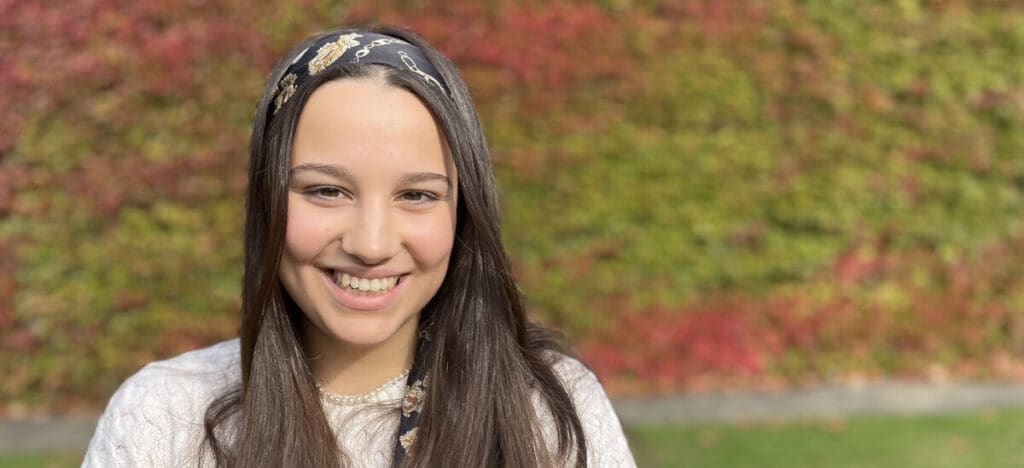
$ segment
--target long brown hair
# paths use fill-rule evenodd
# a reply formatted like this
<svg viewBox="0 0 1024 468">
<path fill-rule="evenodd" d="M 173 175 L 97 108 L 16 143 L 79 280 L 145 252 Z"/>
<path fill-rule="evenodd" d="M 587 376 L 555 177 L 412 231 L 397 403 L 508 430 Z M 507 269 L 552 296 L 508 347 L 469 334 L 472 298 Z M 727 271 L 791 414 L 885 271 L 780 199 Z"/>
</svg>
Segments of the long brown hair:
<svg viewBox="0 0 1024 468">
<path fill-rule="evenodd" d="M 302 106 L 317 87 L 331 80 L 382 74 L 388 84 L 413 92 L 430 109 L 446 140 L 458 174 L 459 196 L 455 240 L 445 281 L 420 314 L 419 329 L 428 333 L 431 340 L 420 350 L 430 386 L 418 424 L 419 432 L 412 454 L 403 466 L 533 466 L 571 462 L 578 466 L 586 466 L 586 441 L 572 399 L 551 366 L 566 352 L 552 332 L 528 322 L 500 236 L 498 198 L 486 141 L 467 88 L 452 62 L 411 32 L 391 28 L 343 28 L 309 38 L 285 54 L 272 71 L 259 103 L 253 125 L 246 204 L 245 253 L 240 334 L 242 382 L 216 399 L 207 409 L 205 421 L 206 443 L 220 466 L 341 466 L 345 459 L 327 422 L 300 337 L 301 312 L 280 283 L 278 271 L 286 231 L 288 171 L 294 133 Z M 279 111 L 271 115 L 275 87 L 294 56 L 320 38 L 352 31 L 374 31 L 398 37 L 419 47 L 448 84 L 450 96 L 409 74 L 389 68 L 372 70 L 373 65 L 350 64 L 329 69 L 303 84 Z M 537 394 L 550 411 L 557 435 L 555 454 L 549 453 L 532 400 Z"/>
</svg>

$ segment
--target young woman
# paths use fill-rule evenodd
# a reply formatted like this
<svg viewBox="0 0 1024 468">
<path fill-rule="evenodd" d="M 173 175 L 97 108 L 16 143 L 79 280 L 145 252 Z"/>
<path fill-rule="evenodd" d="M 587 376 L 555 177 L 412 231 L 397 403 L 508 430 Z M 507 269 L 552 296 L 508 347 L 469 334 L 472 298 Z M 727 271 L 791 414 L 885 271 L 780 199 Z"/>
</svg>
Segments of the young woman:
<svg viewBox="0 0 1024 468">
<path fill-rule="evenodd" d="M 551 333 L 527 321 L 500 237 L 496 191 L 486 143 L 465 84 L 450 61 L 409 31 L 381 28 L 351 28 L 319 34 L 292 48 L 274 68 L 258 106 L 252 133 L 246 211 L 242 320 L 239 338 L 149 365 L 127 380 L 112 398 L 91 441 L 84 465 L 97 466 L 630 466 L 634 463 L 616 415 L 595 376 L 559 346 Z"/>
</svg>

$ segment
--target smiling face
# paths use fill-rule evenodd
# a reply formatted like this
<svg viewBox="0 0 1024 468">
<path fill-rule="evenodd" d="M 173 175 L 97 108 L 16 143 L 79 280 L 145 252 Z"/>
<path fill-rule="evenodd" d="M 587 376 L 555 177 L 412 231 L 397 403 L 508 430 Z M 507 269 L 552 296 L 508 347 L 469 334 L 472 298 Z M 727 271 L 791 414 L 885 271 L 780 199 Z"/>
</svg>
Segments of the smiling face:
<svg viewBox="0 0 1024 468">
<path fill-rule="evenodd" d="M 413 93 L 370 78 L 336 80 L 322 85 L 308 99 L 297 124 L 291 160 L 286 238 L 279 274 L 284 287 L 305 315 L 304 335 L 309 352 L 320 355 L 328 350 L 384 349 L 407 356 L 415 339 L 418 315 L 443 282 L 453 246 L 456 217 L 456 175 L 440 133 L 429 110 Z"/>
</svg>

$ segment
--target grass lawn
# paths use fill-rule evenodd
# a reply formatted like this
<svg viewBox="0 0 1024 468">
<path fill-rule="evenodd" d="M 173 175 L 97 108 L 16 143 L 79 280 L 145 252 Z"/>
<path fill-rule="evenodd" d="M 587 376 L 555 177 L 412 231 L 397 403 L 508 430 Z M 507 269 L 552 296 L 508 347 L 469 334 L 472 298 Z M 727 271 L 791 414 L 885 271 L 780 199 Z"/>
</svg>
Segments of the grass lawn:
<svg viewBox="0 0 1024 468">
<path fill-rule="evenodd" d="M 50 453 L 0 453 L 0 468 L 26 468 L 30 467 L 37 468 L 53 468 L 78 467 L 82 461 L 83 453 L 69 452 L 52 452 Z"/>
<path fill-rule="evenodd" d="M 660 467 L 855 468 L 927 468 L 961 467 L 979 468 L 1024 467 L 1024 408 L 989 412 L 909 417 L 887 416 L 857 417 L 829 422 L 765 423 L 732 425 L 710 424 L 690 426 L 636 426 L 627 428 L 632 450 L 640 467 Z"/>
</svg>

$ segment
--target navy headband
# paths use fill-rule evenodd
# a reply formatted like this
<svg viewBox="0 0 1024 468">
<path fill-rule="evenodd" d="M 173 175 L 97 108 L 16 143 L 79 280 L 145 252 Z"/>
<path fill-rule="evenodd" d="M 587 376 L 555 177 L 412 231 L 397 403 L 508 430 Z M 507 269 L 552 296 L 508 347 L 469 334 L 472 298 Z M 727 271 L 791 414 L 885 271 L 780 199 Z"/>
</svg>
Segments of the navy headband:
<svg viewBox="0 0 1024 468">
<path fill-rule="evenodd" d="M 276 90 L 275 113 L 286 103 L 300 84 L 331 66 L 352 63 L 359 63 L 383 65 L 413 73 L 431 85 L 435 86 L 447 96 L 450 96 L 447 87 L 438 71 L 425 56 L 419 47 L 402 39 L 383 34 L 370 32 L 352 32 L 344 34 L 327 36 L 318 40 L 298 54 L 279 82 Z"/>
</svg>

